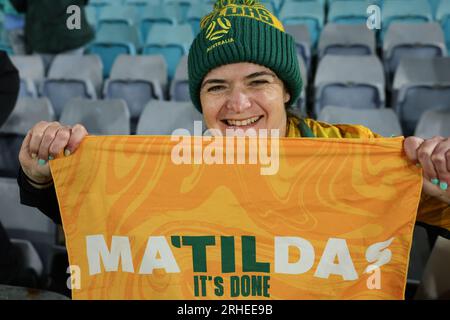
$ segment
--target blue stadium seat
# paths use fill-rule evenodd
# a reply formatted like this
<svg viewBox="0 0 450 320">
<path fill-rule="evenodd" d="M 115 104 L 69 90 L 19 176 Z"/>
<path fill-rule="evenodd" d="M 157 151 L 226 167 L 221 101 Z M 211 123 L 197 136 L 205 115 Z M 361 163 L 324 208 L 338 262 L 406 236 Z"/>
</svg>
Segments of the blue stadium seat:
<svg viewBox="0 0 450 320">
<path fill-rule="evenodd" d="M 96 30 L 98 25 L 98 18 L 97 14 L 98 12 L 96 7 L 90 6 L 86 6 L 85 9 L 86 16 L 87 20 L 93 29 Z"/>
<path fill-rule="evenodd" d="M 428 0 L 433 14 L 433 17 L 436 17 L 436 14 L 438 10 L 439 5 L 443 2 L 449 2 L 445 0 Z"/>
<path fill-rule="evenodd" d="M 131 132 L 134 133 L 136 128 L 139 117 L 148 101 L 155 99 L 160 100 L 164 100 L 164 93 L 167 87 L 168 78 L 167 73 L 167 67 L 163 56 L 133 56 L 121 55 L 116 60 L 113 66 L 109 79 L 105 82 L 104 91 L 104 95 L 105 99 L 121 99 L 125 100 L 130 110 L 131 124 Z"/>
<path fill-rule="evenodd" d="M 187 14 L 191 5 L 201 1 L 189 0 L 162 0 L 162 4 L 164 7 L 169 6 L 173 6 L 175 9 L 178 23 L 184 23 L 186 22 Z"/>
<path fill-rule="evenodd" d="M 399 23 L 392 23 L 385 36 L 383 47 L 383 59 L 388 78 L 391 79 L 401 59 L 405 57 L 419 57 L 428 58 L 446 56 L 447 52 L 443 31 L 438 23 L 409 24 Z"/>
<path fill-rule="evenodd" d="M 336 1 L 332 2 L 329 8 L 327 21 L 332 23 L 343 24 L 361 24 L 365 25 L 367 20 L 367 10 L 368 4 L 364 1 L 353 0 L 353 1 L 347 0 L 349 1 Z"/>
<path fill-rule="evenodd" d="M 173 25 L 177 24 L 178 19 L 176 13 L 176 7 L 173 5 L 161 6 L 163 5 L 148 5 L 150 6 L 143 7 L 141 17 L 140 24 L 140 28 L 143 40 L 147 39 L 149 33 L 153 25 L 159 24 L 168 25 Z"/>
<path fill-rule="evenodd" d="M 132 6 L 118 5 L 111 6 L 106 6 L 101 8 L 99 14 L 98 18 L 98 22 L 99 26 L 106 23 L 111 24 L 120 24 L 135 25 L 139 21 L 139 17 L 138 8 Z"/>
<path fill-rule="evenodd" d="M 426 110 L 450 110 L 450 58 L 446 57 L 442 58 L 405 58 L 401 60 L 394 77 L 393 88 L 393 99 L 392 103 L 400 119 L 405 135 L 412 135 L 421 116 Z"/>
<path fill-rule="evenodd" d="M 99 57 L 95 55 L 73 56 L 75 55 L 57 55 L 50 68 L 48 77 L 44 81 L 41 94 L 49 98 L 54 108 L 57 118 L 59 117 L 68 100 L 72 98 L 78 97 L 91 99 L 95 99 L 100 96 L 103 79 L 102 76 L 102 63 Z"/>
<path fill-rule="evenodd" d="M 102 24 L 100 27 L 95 40 L 87 49 L 88 53 L 99 55 L 103 63 L 103 77 L 108 77 L 113 64 L 116 58 L 121 54 L 136 55 L 140 48 L 142 43 L 139 31 L 136 26 L 124 24 Z"/>
<path fill-rule="evenodd" d="M 436 21 L 438 21 L 443 29 L 445 35 L 447 47 L 450 48 L 450 1 L 441 1 L 436 13 Z"/>
<path fill-rule="evenodd" d="M 311 39 L 313 46 L 315 46 L 320 34 L 322 28 L 324 24 L 325 17 L 324 8 L 320 2 L 316 1 L 289 1 L 285 2 L 280 11 L 279 17 L 284 26 L 288 25 L 303 24 L 307 25 L 310 33 Z"/>
<path fill-rule="evenodd" d="M 161 4 L 162 0 L 123 0 L 125 1 L 124 4 L 131 6 L 135 6 L 139 8 L 139 10 L 146 6 L 152 5 L 156 6 Z"/>
<path fill-rule="evenodd" d="M 327 106 L 340 106 L 358 109 L 370 109 L 383 108 L 385 105 L 385 83 L 384 72 L 382 64 L 378 57 L 373 55 L 367 56 L 342 56 L 326 55 L 320 62 L 317 71 L 314 85 L 315 89 L 315 101 L 314 110 L 316 115 L 320 114 L 321 109 Z"/>
<path fill-rule="evenodd" d="M 59 120 L 62 124 L 69 125 L 74 125 L 78 123 L 83 124 L 90 134 L 99 135 L 130 135 L 130 116 L 128 108 L 124 100 L 117 99 L 99 100 L 89 100 L 76 98 L 69 100 L 66 104 Z"/>
<path fill-rule="evenodd" d="M 190 134 L 194 134 L 194 121 L 199 121 L 203 123 L 201 128 L 205 129 L 202 114 L 189 102 L 159 101 L 150 101 L 146 106 L 139 120 L 137 131 L 137 135 L 171 135 L 175 129 L 184 129 L 188 130 Z"/>
<path fill-rule="evenodd" d="M 11 56 L 11 60 L 14 65 L 18 69 L 20 77 L 20 88 L 19 97 L 38 97 L 38 89 L 44 79 L 45 75 L 44 65 L 42 60 L 39 55 L 15 55 Z"/>
<path fill-rule="evenodd" d="M 101 7 L 113 5 L 121 5 L 123 2 L 123 0 L 89 0 L 89 4 L 90 6 Z"/>
<path fill-rule="evenodd" d="M 322 31 L 319 42 L 318 49 L 319 60 L 326 54 L 341 55 L 376 55 L 376 35 L 374 31 L 370 30 L 364 25 L 361 24 L 351 25 L 328 23 Z"/>
<path fill-rule="evenodd" d="M 383 41 L 385 33 L 386 33 L 391 23 L 395 22 L 402 23 L 422 23 L 431 22 L 433 18 L 431 7 L 428 0 L 391 0 L 384 2 L 382 12 L 382 30 L 380 34 L 381 38 L 380 40 Z"/>
<path fill-rule="evenodd" d="M 167 61 L 169 80 L 172 80 L 179 62 L 182 56 L 188 53 L 189 48 L 194 38 L 192 30 L 189 24 L 184 24 L 182 25 L 176 25 L 172 26 L 168 25 L 154 25 L 147 38 L 146 44 L 144 45 L 143 54 L 150 55 L 163 55 Z"/>
<path fill-rule="evenodd" d="M 186 21 L 190 24 L 192 29 L 194 33 L 194 35 L 197 35 L 200 31 L 200 22 L 203 17 L 208 14 L 212 11 L 212 5 L 207 3 L 198 3 L 192 5 L 187 13 Z"/>
</svg>

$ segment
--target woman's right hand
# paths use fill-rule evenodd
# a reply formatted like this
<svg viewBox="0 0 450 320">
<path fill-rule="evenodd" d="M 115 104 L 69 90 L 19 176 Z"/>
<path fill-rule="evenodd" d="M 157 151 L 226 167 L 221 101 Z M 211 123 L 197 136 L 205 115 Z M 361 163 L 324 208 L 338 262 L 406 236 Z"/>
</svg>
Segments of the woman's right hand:
<svg viewBox="0 0 450 320">
<path fill-rule="evenodd" d="M 47 122 L 43 121 L 36 124 L 27 134 L 22 144 L 19 154 L 19 161 L 23 171 L 29 179 L 40 184 L 38 185 L 32 183 L 33 186 L 38 187 L 41 185 L 49 184 L 53 181 L 48 163 L 48 161 L 56 157 L 63 149 L 65 157 L 75 152 L 84 138 L 88 133 L 83 125 L 77 124 L 72 127 L 63 125 L 58 122 Z"/>
</svg>

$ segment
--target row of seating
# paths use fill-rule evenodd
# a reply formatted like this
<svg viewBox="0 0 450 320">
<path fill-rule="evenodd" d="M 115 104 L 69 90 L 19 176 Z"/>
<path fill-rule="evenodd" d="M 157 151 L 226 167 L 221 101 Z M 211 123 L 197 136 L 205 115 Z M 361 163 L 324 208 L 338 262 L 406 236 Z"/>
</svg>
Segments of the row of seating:
<svg viewBox="0 0 450 320">
<path fill-rule="evenodd" d="M 142 43 L 137 29 L 129 25 L 109 23 L 102 25 L 97 32 L 96 40 L 87 47 L 86 52 L 100 55 L 104 65 L 104 77 L 108 77 L 113 63 L 116 57 L 121 54 L 141 54 L 145 55 L 160 54 L 164 56 L 168 67 L 169 78 L 174 77 L 175 69 L 181 57 L 187 53 L 194 38 L 194 34 L 190 25 L 186 24 L 174 25 L 159 23 L 155 23 L 148 35 L 146 41 Z M 313 57 L 316 53 L 319 59 L 328 54 L 364 55 L 377 54 L 376 33 L 368 29 L 365 24 L 350 24 L 328 23 L 322 30 L 318 39 L 318 45 L 315 49 L 315 40 L 307 26 L 303 24 L 286 25 L 286 31 L 294 37 L 298 54 L 302 56 L 309 71 Z M 437 22 L 417 24 L 393 23 L 386 33 L 382 48 L 382 54 L 389 74 L 391 75 L 398 64 L 399 57 L 407 55 L 422 56 L 448 56 L 445 36 L 442 28 Z"/>
<path fill-rule="evenodd" d="M 31 127 L 39 121 L 51 121 L 58 120 L 66 125 L 83 124 L 92 135 L 127 135 L 131 134 L 129 109 L 123 99 L 98 100 L 74 99 L 69 100 L 60 117 L 56 116 L 50 102 L 47 98 L 20 98 L 9 120 L 0 129 L 0 176 L 16 176 L 18 168 L 18 154 L 23 139 Z M 194 121 L 203 121 L 202 115 L 188 102 L 150 101 L 146 105 L 140 116 L 136 130 L 137 135 L 171 135 L 175 129 L 184 128 L 194 135 Z M 344 107 L 327 106 L 319 113 L 318 120 L 330 123 L 340 123 L 361 124 L 384 136 L 399 136 L 403 134 L 399 119 L 396 113 L 391 109 L 358 110 Z M 435 135 L 450 136 L 450 128 L 448 124 L 450 120 L 450 111 L 429 110 L 422 113 L 414 134 L 425 138 L 429 138 Z M 205 125 L 201 124 L 205 130 Z"/>
<path fill-rule="evenodd" d="M 346 107 L 357 109 L 377 109 L 391 106 L 398 114 L 405 135 L 411 135 L 422 113 L 427 110 L 450 110 L 450 57 L 424 58 L 402 58 L 393 78 L 391 90 L 386 91 L 386 80 L 382 63 L 376 55 L 350 56 L 330 55 L 323 56 L 318 66 L 311 89 L 305 80 L 301 97 L 294 106 L 304 115 L 318 116 L 323 108 L 328 105 Z M 20 71 L 22 85 L 20 95 L 32 97 L 45 96 L 49 98 L 54 108 L 57 118 L 61 115 L 63 108 L 69 99 L 77 97 L 91 99 L 124 99 L 129 109 L 133 133 L 144 106 L 152 100 L 190 101 L 187 68 L 187 57 L 183 55 L 174 78 L 169 85 L 164 60 L 161 56 L 139 56 L 121 55 L 114 63 L 110 77 L 103 83 L 102 76 L 102 63 L 96 55 L 73 56 L 60 55 L 55 58 L 47 77 L 44 76 L 42 62 L 39 56 L 13 56 L 12 61 Z M 308 78 L 306 69 L 300 56 L 299 59 L 303 80 Z M 313 110 L 307 110 L 306 103 L 307 98 L 313 99 Z"/>
<path fill-rule="evenodd" d="M 384 34 L 391 24 L 395 22 L 405 22 L 420 23 L 438 21 L 448 32 L 450 9 L 450 3 L 446 0 L 391 0 L 387 1 L 365 0 L 338 0 L 329 2 L 325 7 L 325 1 L 317 0 L 292 0 L 288 1 L 262 1 L 267 8 L 277 16 L 284 25 L 299 24 L 304 24 L 308 26 L 313 42 L 315 44 L 325 23 L 354 24 L 366 24 L 369 14 L 378 14 L 381 27 L 380 40 L 384 39 Z M 87 7 L 87 13 L 88 19 L 92 26 L 97 27 L 103 23 L 112 21 L 138 25 L 145 39 L 152 25 L 156 23 L 173 24 L 191 24 L 195 35 L 199 30 L 199 22 L 201 18 L 212 10 L 212 1 L 147 1 L 120 2 L 114 1 L 107 2 L 113 5 L 98 5 L 94 3 Z M 367 8 L 374 3 L 379 6 L 380 12 L 372 11 Z M 373 15 L 375 24 L 377 25 L 375 15 Z"/>
</svg>

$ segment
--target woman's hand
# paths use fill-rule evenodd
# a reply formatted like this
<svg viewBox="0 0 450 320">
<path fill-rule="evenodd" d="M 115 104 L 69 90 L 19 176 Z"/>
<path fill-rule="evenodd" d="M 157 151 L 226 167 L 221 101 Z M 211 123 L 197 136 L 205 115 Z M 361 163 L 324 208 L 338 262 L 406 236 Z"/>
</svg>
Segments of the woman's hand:
<svg viewBox="0 0 450 320">
<path fill-rule="evenodd" d="M 57 154 L 64 150 L 64 154 L 67 156 L 75 152 L 83 139 L 88 133 L 84 126 L 78 124 L 72 127 L 63 125 L 58 122 L 38 122 L 32 129 L 30 129 L 23 142 L 19 154 L 19 160 L 23 171 L 28 178 L 39 184 L 30 183 L 35 187 L 42 188 L 53 181 L 48 163 L 48 160 L 52 160 Z"/>
<path fill-rule="evenodd" d="M 404 142 L 404 149 L 407 156 L 411 161 L 417 164 L 420 164 L 423 169 L 424 181 L 423 188 L 423 192 L 428 195 L 439 198 L 450 204 L 450 191 L 449 187 L 450 181 L 450 138 L 439 137 L 435 137 L 431 139 L 424 139 L 417 137 L 407 137 Z"/>
</svg>

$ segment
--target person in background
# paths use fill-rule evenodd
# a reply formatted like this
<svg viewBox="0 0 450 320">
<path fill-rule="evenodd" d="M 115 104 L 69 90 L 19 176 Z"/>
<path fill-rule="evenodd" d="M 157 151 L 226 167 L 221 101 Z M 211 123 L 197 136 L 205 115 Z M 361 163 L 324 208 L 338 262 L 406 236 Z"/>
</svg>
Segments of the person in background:
<svg viewBox="0 0 450 320">
<path fill-rule="evenodd" d="M 5 51 L 0 51 L 0 128 L 7 119 L 14 108 L 17 98 L 19 90 L 20 84 L 19 74 L 18 71 L 12 63 Z"/>
<path fill-rule="evenodd" d="M 79 55 L 83 54 L 85 46 L 94 39 L 94 32 L 87 21 L 84 7 L 88 4 L 88 0 L 10 0 L 12 4 L 18 12 L 25 14 L 25 36 L 26 50 L 28 54 L 35 53 L 40 54 L 43 59 L 45 68 L 47 72 L 54 58 L 58 54 L 75 54 Z M 67 7 L 74 5 L 80 7 L 81 19 L 80 29 L 69 29 L 67 26 L 67 21 L 70 16 L 67 12 Z"/>
<path fill-rule="evenodd" d="M 21 273 L 20 264 L 20 255 L 17 249 L 12 244 L 0 219 L 0 284 L 19 285 L 31 284 L 34 283 L 31 275 L 25 275 Z M 20 82 L 18 72 L 5 52 L 0 51 L 0 127 L 4 124 L 14 108 L 18 95 Z"/>
<path fill-rule="evenodd" d="M 13 53 L 19 55 L 24 55 L 26 52 L 25 48 L 24 31 L 24 27 L 25 23 L 23 14 L 19 14 L 12 5 L 9 0 L 0 0 L 0 8 L 4 13 L 4 30 L 5 34 L 2 35 L 12 48 Z"/>
</svg>

